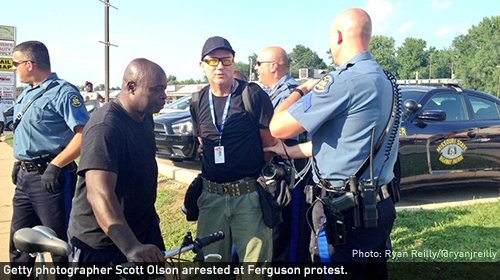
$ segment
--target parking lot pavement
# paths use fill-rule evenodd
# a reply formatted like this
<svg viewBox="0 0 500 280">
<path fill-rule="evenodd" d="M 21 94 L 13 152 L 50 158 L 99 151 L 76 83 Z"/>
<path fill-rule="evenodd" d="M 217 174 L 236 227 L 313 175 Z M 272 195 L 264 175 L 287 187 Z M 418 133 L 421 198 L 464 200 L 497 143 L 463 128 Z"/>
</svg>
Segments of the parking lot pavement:
<svg viewBox="0 0 500 280">
<path fill-rule="evenodd" d="M 402 191 L 401 196 L 401 200 L 396 207 L 397 211 L 408 210 L 428 210 L 449 207 L 455 207 L 474 204 L 496 202 L 500 201 L 500 183 L 492 184 L 476 185 L 468 185 L 440 188 L 424 188 L 412 190 Z"/>
<path fill-rule="evenodd" d="M 428 210 L 449 207 L 454 207 L 479 203 L 488 203 L 500 201 L 500 184 L 491 184 L 487 185 L 472 185 L 449 188 L 437 188 L 431 189 L 427 188 L 411 190 L 404 190 L 401 194 L 401 200 L 396 206 L 396 211 L 411 210 Z M 171 178 L 189 185 L 201 170 L 201 163 L 192 161 L 176 162 L 166 159 L 157 158 L 159 173 L 164 176 Z"/>
<path fill-rule="evenodd" d="M 9 262 L 9 243 L 10 229 L 12 214 L 12 200 L 14 193 L 15 187 L 12 183 L 11 177 L 11 173 L 14 162 L 13 153 L 12 148 L 4 142 L 0 142 L 0 262 Z"/>
<path fill-rule="evenodd" d="M 158 158 L 157 156 L 158 170 L 159 174 L 175 180 L 185 184 L 190 184 L 194 179 L 201 171 L 201 162 L 190 161 L 176 162 L 166 159 Z"/>
</svg>

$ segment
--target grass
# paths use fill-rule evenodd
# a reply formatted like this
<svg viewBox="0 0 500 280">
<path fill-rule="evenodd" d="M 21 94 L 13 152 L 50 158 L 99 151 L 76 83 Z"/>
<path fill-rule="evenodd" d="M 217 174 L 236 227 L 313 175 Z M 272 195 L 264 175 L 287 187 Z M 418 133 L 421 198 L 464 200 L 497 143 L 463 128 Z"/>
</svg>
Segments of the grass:
<svg viewBox="0 0 500 280">
<path fill-rule="evenodd" d="M 186 233 L 191 230 L 194 239 L 196 236 L 196 223 L 187 221 L 184 214 L 180 209 L 184 199 L 184 194 L 188 186 L 162 176 L 159 176 L 158 189 L 156 205 L 156 209 L 160 218 L 160 227 L 167 250 L 176 248 L 180 246 Z"/>
<path fill-rule="evenodd" d="M 5 135 L 5 142 L 12 147 L 13 145 L 13 134 L 8 134 L 10 135 Z"/>
<path fill-rule="evenodd" d="M 398 213 L 391 236 L 394 253 L 389 261 L 394 263 L 403 262 L 500 262 L 500 202 L 487 204 L 480 204 L 455 208 L 448 208 L 430 211 L 403 211 Z M 175 248 L 180 246 L 184 234 L 189 230 L 196 234 L 196 223 L 187 222 L 184 215 L 180 209 L 187 186 L 160 176 L 159 182 L 158 197 L 156 205 L 161 221 L 161 227 L 167 249 Z M 493 252 L 497 254 L 495 258 L 491 256 Z"/>
<path fill-rule="evenodd" d="M 421 211 L 415 212 L 407 211 L 399 212 L 391 235 L 394 251 L 392 261 L 401 262 L 500 262 L 500 256 L 500 202 L 486 204 L 479 204 L 455 208 L 448 208 L 431 211 Z M 497 254 L 494 259 L 491 255 L 492 251 Z"/>
</svg>

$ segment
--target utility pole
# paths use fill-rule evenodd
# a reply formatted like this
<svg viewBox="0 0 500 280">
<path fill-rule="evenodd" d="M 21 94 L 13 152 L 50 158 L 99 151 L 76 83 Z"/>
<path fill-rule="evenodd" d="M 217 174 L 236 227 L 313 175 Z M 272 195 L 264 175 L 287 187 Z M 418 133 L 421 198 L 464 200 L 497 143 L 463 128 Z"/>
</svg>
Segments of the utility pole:
<svg viewBox="0 0 500 280">
<path fill-rule="evenodd" d="M 432 67 L 432 54 L 430 57 L 429 72 L 429 79 L 431 79 Z"/>
<path fill-rule="evenodd" d="M 252 72 L 253 68 L 252 70 L 253 63 L 253 60 L 254 59 L 250 58 L 250 66 L 249 77 L 248 81 L 252 81 Z"/>
<path fill-rule="evenodd" d="M 497 97 L 500 97 L 500 73 L 499 75 L 498 86 L 497 93 Z M 500 65 L 497 65 L 496 68 L 500 68 Z"/>
<path fill-rule="evenodd" d="M 109 102 L 109 45 L 113 46 L 118 47 L 117 45 L 110 44 L 109 39 L 109 8 L 110 6 L 118 10 L 118 9 L 110 4 L 108 0 L 102 1 L 104 0 L 99 1 L 105 4 L 105 15 L 104 13 L 105 21 L 104 19 L 105 27 L 104 31 L 105 35 L 105 40 L 104 42 L 100 41 L 99 42 L 104 44 L 105 46 L 105 103 Z"/>
</svg>

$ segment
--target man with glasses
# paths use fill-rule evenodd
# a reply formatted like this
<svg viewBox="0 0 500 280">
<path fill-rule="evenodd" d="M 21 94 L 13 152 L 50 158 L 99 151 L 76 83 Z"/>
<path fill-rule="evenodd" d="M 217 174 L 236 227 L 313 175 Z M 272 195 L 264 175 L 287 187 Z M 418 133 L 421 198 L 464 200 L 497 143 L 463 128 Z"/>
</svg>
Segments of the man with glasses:
<svg viewBox="0 0 500 280">
<path fill-rule="evenodd" d="M 304 191 L 304 187 L 311 178 L 311 174 L 307 159 L 297 159 L 292 162 L 298 173 L 303 174 L 296 179 L 296 183 L 292 192 L 292 202 L 283 208 L 283 222 L 273 228 L 273 262 L 283 263 L 292 262 L 311 262 L 309 248 L 310 236 L 311 232 L 306 219 L 306 214 L 307 210 L 310 206 L 306 201 Z M 268 93 L 275 108 L 290 95 L 290 94 L 299 84 L 289 73 L 290 68 L 289 59 L 286 52 L 283 48 L 276 46 L 271 46 L 263 49 L 258 55 L 255 69 L 259 78 L 259 82 L 267 86 L 271 89 Z M 286 140 L 285 143 L 289 146 L 293 146 L 306 141 L 307 132 Z M 284 159 L 277 157 L 274 161 L 283 161 Z"/>
<path fill-rule="evenodd" d="M 234 79 L 234 50 L 226 39 L 216 36 L 208 39 L 203 46 L 200 65 L 210 84 L 194 95 L 190 110 L 194 124 L 195 132 L 203 148 L 202 172 L 203 180 L 203 191 L 197 202 L 200 210 L 197 233 L 200 237 L 221 230 L 227 235 L 223 241 L 207 246 L 204 252 L 222 254 L 222 262 L 230 262 L 233 243 L 241 262 L 264 262 L 271 261 L 272 250 L 271 229 L 264 224 L 257 190 L 258 184 L 256 180 L 265 162 L 265 158 L 262 147 L 276 142 L 269 132 L 268 125 L 273 113 L 272 105 L 266 93 L 256 84 Z M 243 101 L 243 90 L 247 91 L 252 112 L 246 110 Z"/>
<path fill-rule="evenodd" d="M 38 41 L 28 41 L 15 46 L 13 54 L 13 68 L 17 73 L 19 81 L 29 85 L 17 99 L 14 108 L 14 156 L 17 160 L 14 165 L 12 176 L 12 180 L 16 187 L 13 203 L 13 214 L 10 235 L 10 261 L 19 265 L 34 265 L 34 259 L 27 254 L 23 254 L 17 251 L 12 240 L 12 236 L 18 229 L 40 225 L 44 225 L 53 229 L 61 239 L 67 240 L 66 234 L 72 198 L 74 193 L 76 181 L 76 165 L 74 161 L 80 154 L 82 131 L 89 118 L 81 96 L 77 88 L 66 81 L 58 78 L 56 73 L 51 72 L 49 53 L 45 45 Z M 67 266 L 67 258 L 53 255 L 53 261 Z M 10 277 L 15 278 L 16 274 Z"/>
<path fill-rule="evenodd" d="M 330 35 L 331 51 L 334 61 L 339 67 L 323 77 L 321 81 L 311 80 L 299 86 L 277 108 L 270 125 L 272 135 L 283 140 L 307 131 L 311 134 L 312 141 L 286 148 L 287 154 L 292 158 L 313 157 L 317 168 L 314 179 L 323 198 L 314 203 L 313 216 L 312 220 L 316 236 L 313 248 L 314 260 L 323 263 L 341 264 L 346 267 L 347 279 L 388 279 L 386 263 L 392 249 L 390 235 L 396 213 L 388 184 L 394 179 L 393 169 L 397 158 L 399 122 L 391 117 L 393 109 L 393 85 L 381 68 L 373 59 L 369 51 L 372 27 L 370 16 L 362 9 L 352 8 L 341 13 L 333 22 Z M 357 174 L 360 182 L 368 182 L 371 178 L 368 168 L 359 175 L 357 171 L 370 154 L 372 139 L 375 144 L 381 139 L 388 123 L 391 124 L 379 152 L 373 157 L 373 186 L 367 183 L 355 184 L 352 175 Z M 351 195 L 363 195 L 359 205 L 335 203 L 348 201 L 347 192 Z M 281 155 L 285 154 L 284 146 L 278 144 L 265 151 L 274 151 Z M 369 254 L 359 254 L 355 252 L 369 252 Z M 349 182 L 354 183 L 350 189 Z"/>
</svg>

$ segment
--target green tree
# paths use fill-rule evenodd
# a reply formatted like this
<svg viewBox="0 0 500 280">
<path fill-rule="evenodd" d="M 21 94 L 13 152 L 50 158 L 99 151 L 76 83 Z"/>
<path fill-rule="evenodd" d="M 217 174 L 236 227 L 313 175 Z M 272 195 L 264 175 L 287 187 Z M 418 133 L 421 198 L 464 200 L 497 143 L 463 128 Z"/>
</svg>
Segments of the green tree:
<svg viewBox="0 0 500 280">
<path fill-rule="evenodd" d="M 100 91 L 105 90 L 105 86 L 104 84 L 101 84 L 97 85 L 95 88 L 94 86 L 94 91 Z"/>
<path fill-rule="evenodd" d="M 175 85 L 179 84 L 179 81 L 177 81 L 177 77 L 173 75 L 168 75 L 167 80 L 167 85 Z"/>
<path fill-rule="evenodd" d="M 425 49 L 427 44 L 425 40 L 421 39 L 410 38 L 406 38 L 402 46 L 398 48 L 397 53 L 396 61 L 399 66 L 398 71 L 396 77 L 399 79 L 415 79 L 417 71 L 420 79 L 426 76 L 425 70 L 427 66 L 428 60 L 428 53 Z"/>
<path fill-rule="evenodd" d="M 455 51 L 456 58 L 454 62 L 456 77 L 464 80 L 464 87 L 486 92 L 497 95 L 500 71 L 496 66 L 500 65 L 500 16 L 494 16 L 490 18 L 486 17 L 476 26 L 472 26 L 465 35 L 461 35 L 454 39 L 453 44 Z"/>
<path fill-rule="evenodd" d="M 317 53 L 308 48 L 300 44 L 295 46 L 295 47 L 289 55 L 290 63 L 291 65 L 290 69 L 290 73 L 292 76 L 297 78 L 299 75 L 299 68 L 320 69 L 327 69 L 327 65 L 323 61 L 317 54 Z"/>
<path fill-rule="evenodd" d="M 371 54 L 373 58 L 381 67 L 381 68 L 390 72 L 394 75 L 398 74 L 397 73 L 398 67 L 396 60 L 395 39 L 391 37 L 387 37 L 382 35 L 376 35 L 372 37 L 369 45 L 369 49 Z"/>
</svg>

